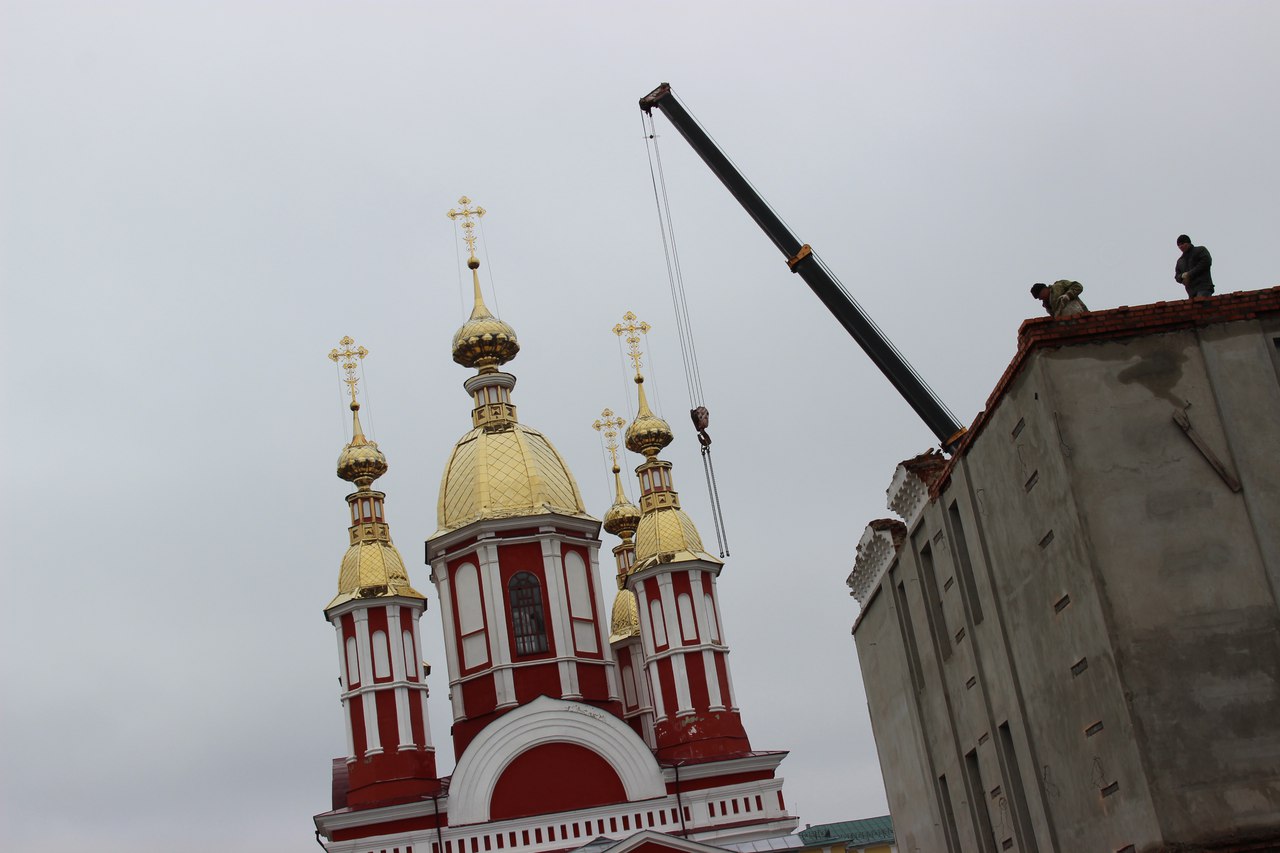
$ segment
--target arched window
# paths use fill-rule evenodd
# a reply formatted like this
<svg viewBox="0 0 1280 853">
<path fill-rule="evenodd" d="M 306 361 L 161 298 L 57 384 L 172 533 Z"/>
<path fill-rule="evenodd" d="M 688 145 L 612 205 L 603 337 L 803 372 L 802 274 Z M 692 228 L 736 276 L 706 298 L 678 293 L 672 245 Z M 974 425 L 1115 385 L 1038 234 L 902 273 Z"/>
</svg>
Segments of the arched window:
<svg viewBox="0 0 1280 853">
<path fill-rule="evenodd" d="M 535 576 L 527 572 L 521 572 L 514 575 L 508 583 L 509 603 L 515 641 L 515 651 L 517 655 L 530 655 L 546 652 L 548 648 L 540 583 Z"/>
</svg>

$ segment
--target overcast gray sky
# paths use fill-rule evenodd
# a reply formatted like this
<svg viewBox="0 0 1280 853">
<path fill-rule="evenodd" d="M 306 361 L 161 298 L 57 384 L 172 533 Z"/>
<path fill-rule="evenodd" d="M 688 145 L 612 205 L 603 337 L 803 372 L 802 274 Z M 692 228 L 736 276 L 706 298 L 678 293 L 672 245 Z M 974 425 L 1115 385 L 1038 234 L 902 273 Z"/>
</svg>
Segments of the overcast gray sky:
<svg viewBox="0 0 1280 853">
<path fill-rule="evenodd" d="M 425 622 L 440 769 L 452 768 L 439 614 L 421 557 L 449 448 L 469 425 L 464 371 L 449 360 L 449 338 L 463 317 L 457 240 L 445 213 L 464 192 L 486 208 L 483 276 L 524 347 L 514 364 L 521 418 L 557 443 L 597 516 L 611 501 L 594 418 L 630 405 L 612 327 L 629 308 L 651 323 L 652 385 L 679 437 L 668 453 L 688 510 L 713 540 L 683 381 L 636 99 L 666 79 L 794 229 L 816 249 L 964 423 L 977 413 L 1013 352 L 1018 322 L 1039 312 L 1026 290 L 1033 281 L 1076 278 L 1093 308 L 1180 298 L 1172 273 L 1180 231 L 1212 249 L 1219 291 L 1275 286 L 1280 5 L 1271 2 L 941 3 L 472 3 L 194 2 L 0 3 L 0 264 L 4 341 L 3 576 L 0 847 L 26 851 L 311 851 L 311 815 L 328 807 L 330 757 L 344 752 L 332 631 L 322 618 L 346 546 L 344 486 L 332 473 L 347 423 L 328 350 L 347 333 L 369 348 L 367 424 L 391 461 L 383 480 L 392 530 L 417 586 L 433 597 Z M 788 749 L 785 790 L 803 824 L 879 815 L 886 807 L 849 628 L 857 611 L 843 584 L 865 521 L 885 515 L 884 492 L 896 463 L 935 441 L 678 136 L 658 118 L 732 553 L 721 579 L 722 609 L 744 721 L 757 749 Z"/>
</svg>

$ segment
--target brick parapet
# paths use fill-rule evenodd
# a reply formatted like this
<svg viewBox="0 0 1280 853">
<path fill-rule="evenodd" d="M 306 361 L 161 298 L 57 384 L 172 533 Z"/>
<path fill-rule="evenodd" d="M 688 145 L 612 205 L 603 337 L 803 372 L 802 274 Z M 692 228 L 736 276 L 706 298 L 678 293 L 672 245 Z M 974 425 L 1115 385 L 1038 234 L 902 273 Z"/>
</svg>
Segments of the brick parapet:
<svg viewBox="0 0 1280 853">
<path fill-rule="evenodd" d="M 1028 319 L 1019 327 L 1017 352 L 940 474 L 930 485 L 930 497 L 935 498 L 949 485 L 953 468 L 981 433 L 988 419 L 1033 352 L 1038 350 L 1172 332 L 1280 314 L 1280 285 L 1268 289 L 1230 293 L 1212 297 L 1163 302 L 1088 312 L 1061 319 L 1049 317 Z"/>
</svg>

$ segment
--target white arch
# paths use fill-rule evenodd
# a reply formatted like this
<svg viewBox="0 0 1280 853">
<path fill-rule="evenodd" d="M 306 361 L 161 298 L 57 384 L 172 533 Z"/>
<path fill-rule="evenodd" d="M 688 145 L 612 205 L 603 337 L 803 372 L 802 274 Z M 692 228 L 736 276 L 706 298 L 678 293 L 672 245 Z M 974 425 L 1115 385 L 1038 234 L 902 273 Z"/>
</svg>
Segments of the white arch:
<svg viewBox="0 0 1280 853">
<path fill-rule="evenodd" d="M 666 788 L 660 768 L 650 750 L 633 730 L 613 714 L 590 705 L 542 697 L 509 712 L 488 725 L 468 746 L 458 762 L 452 777 L 449 794 L 449 824 L 456 825 L 484 822 L 490 820 L 490 801 L 499 778 L 512 761 L 527 750 L 540 745 L 559 742 L 575 744 L 593 751 L 609 764 L 622 782 L 628 801 L 665 796 Z"/>
</svg>

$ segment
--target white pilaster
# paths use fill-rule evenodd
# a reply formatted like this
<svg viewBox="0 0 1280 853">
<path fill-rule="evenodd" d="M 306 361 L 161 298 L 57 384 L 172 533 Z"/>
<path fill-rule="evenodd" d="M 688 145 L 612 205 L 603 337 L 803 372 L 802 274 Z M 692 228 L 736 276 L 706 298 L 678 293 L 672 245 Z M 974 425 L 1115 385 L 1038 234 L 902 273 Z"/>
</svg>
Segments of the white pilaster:
<svg viewBox="0 0 1280 853">
<path fill-rule="evenodd" d="M 671 655 L 676 695 L 678 706 L 677 715 L 693 712 L 691 693 L 684 652 Z"/>
<path fill-rule="evenodd" d="M 690 606 L 696 622 L 695 631 L 696 637 L 699 643 L 709 642 L 710 633 L 704 611 L 704 607 L 700 601 L 703 597 L 702 592 L 701 578 L 702 572 L 698 570 L 689 570 L 688 575 L 690 586 Z"/>
<path fill-rule="evenodd" d="M 734 687 L 729 658 L 727 653 L 721 653 L 726 673 L 726 679 L 729 689 L 728 703 L 731 710 L 735 711 L 739 710 L 736 700 L 736 691 Z"/>
<path fill-rule="evenodd" d="M 406 667 L 403 659 L 404 653 L 400 615 L 400 607 L 396 605 L 387 605 L 386 612 L 388 631 L 388 643 L 392 669 L 393 682 L 402 682 L 406 680 Z"/>
<path fill-rule="evenodd" d="M 710 710 L 715 711 L 724 710 L 724 705 L 721 693 L 715 661 L 715 654 L 710 650 L 704 648 L 702 652 L 703 663 L 710 706 Z"/>
<path fill-rule="evenodd" d="M 441 619 L 443 628 L 446 664 L 450 687 L 449 693 L 454 721 L 462 719 L 466 714 L 460 685 L 454 685 L 460 674 L 460 664 L 451 585 L 448 574 L 447 562 L 442 558 L 433 567 L 433 574 L 440 600 Z M 421 647 L 415 630 L 415 642 L 419 642 L 419 656 L 421 656 Z"/>
<path fill-rule="evenodd" d="M 649 683 L 651 692 L 654 699 L 655 719 L 660 721 L 666 718 L 666 711 L 662 693 L 659 672 L 660 661 L 648 661 L 645 670 L 646 679 Z"/>
<path fill-rule="evenodd" d="M 408 688 L 404 686 L 398 686 L 394 690 L 399 742 L 399 750 L 414 749 L 417 744 L 414 743 L 410 716 Z"/>
<path fill-rule="evenodd" d="M 347 675 L 347 669 L 345 657 L 345 644 L 341 624 L 341 617 L 335 617 L 330 620 L 335 629 L 339 667 L 339 680 L 341 691 L 345 692 L 349 687 Z"/>
<path fill-rule="evenodd" d="M 366 756 L 382 753 L 382 747 L 378 727 L 378 719 L 374 691 L 362 693 L 361 697 L 363 704 L 366 740 Z"/>
<path fill-rule="evenodd" d="M 644 651 L 644 657 L 646 661 L 654 654 L 655 648 L 653 637 L 653 627 L 645 584 L 643 582 L 635 584 L 634 593 L 637 599 L 638 616 L 641 629 L 640 635 Z"/>
<path fill-rule="evenodd" d="M 571 658 L 577 655 L 568 603 L 568 592 L 565 586 L 562 554 L 558 539 L 543 538 L 541 544 L 546 579 L 547 603 L 558 658 Z M 561 695 L 565 698 L 580 698 L 581 694 L 575 666 L 572 661 L 561 659 L 558 665 Z M 551 528 L 540 528 L 540 533 L 551 533 Z"/>
</svg>

